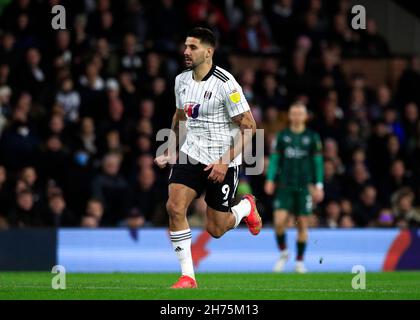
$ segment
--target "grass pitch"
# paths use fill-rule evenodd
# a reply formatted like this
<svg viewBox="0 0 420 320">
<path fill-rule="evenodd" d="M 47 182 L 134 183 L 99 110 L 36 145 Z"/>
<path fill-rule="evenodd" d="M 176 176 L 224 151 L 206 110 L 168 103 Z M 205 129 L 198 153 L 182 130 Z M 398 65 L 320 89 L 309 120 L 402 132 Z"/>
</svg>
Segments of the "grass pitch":
<svg viewBox="0 0 420 320">
<path fill-rule="evenodd" d="M 55 300 L 68 299 L 146 299 L 150 300 L 171 299 L 202 299 L 206 300 L 229 299 L 253 300 L 264 299 L 284 300 L 289 299 L 413 299 L 420 300 L 420 272 L 366 273 L 366 290 L 354 290 L 351 285 L 354 274 L 336 273 L 282 274 L 197 274 L 199 289 L 177 290 L 167 288 L 178 279 L 179 274 L 142 274 L 124 273 L 102 274 L 66 274 L 66 290 L 53 290 L 51 284 L 54 274 L 43 272 L 2 272 L 0 276 L 0 299 L 51 299 Z"/>
</svg>

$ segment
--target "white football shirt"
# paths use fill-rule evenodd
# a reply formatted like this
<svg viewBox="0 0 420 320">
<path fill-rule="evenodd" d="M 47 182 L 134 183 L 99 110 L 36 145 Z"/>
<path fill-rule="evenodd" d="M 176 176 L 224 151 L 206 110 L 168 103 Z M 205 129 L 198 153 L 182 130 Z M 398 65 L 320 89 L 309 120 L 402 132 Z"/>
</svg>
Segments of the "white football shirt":
<svg viewBox="0 0 420 320">
<path fill-rule="evenodd" d="M 249 106 L 245 98 L 241 87 L 230 73 L 214 64 L 208 74 L 200 82 L 193 80 L 193 70 L 187 70 L 177 76 L 175 80 L 175 87 L 176 107 L 185 111 L 187 117 L 186 128 L 186 138 L 180 150 L 201 163 L 207 165 L 220 159 L 223 155 L 231 146 L 234 138 L 239 133 L 239 127 L 233 122 L 231 118 L 247 111 L 250 110 Z M 230 167 L 242 164 L 242 154 L 239 154 L 229 165 Z"/>
</svg>

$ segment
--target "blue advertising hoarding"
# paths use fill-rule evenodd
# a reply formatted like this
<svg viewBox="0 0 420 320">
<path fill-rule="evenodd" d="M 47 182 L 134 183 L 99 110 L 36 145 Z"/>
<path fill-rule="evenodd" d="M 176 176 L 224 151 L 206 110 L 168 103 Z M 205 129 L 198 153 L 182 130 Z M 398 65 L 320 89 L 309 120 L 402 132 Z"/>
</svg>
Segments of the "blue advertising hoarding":
<svg viewBox="0 0 420 320">
<path fill-rule="evenodd" d="M 167 229 L 141 229 L 137 230 L 117 229 L 100 229 L 96 230 L 76 229 L 60 229 L 58 235 L 57 258 L 58 263 L 64 266 L 68 272 L 179 272 L 179 265 L 172 248 Z M 420 251 L 415 250 L 419 242 L 419 230 L 402 232 L 396 229 L 367 229 L 337 230 L 315 229 L 310 231 L 305 261 L 308 269 L 313 272 L 350 272 L 354 265 L 362 265 L 370 272 L 399 269 L 413 269 L 420 268 Z M 264 228 L 258 236 L 253 236 L 245 229 L 240 229 L 229 232 L 220 239 L 213 239 L 204 231 L 196 228 L 193 232 L 193 256 L 197 272 L 270 272 L 279 255 L 273 231 Z M 292 271 L 294 266 L 296 230 L 289 230 L 287 236 L 288 245 L 291 257 L 285 271 Z"/>
</svg>

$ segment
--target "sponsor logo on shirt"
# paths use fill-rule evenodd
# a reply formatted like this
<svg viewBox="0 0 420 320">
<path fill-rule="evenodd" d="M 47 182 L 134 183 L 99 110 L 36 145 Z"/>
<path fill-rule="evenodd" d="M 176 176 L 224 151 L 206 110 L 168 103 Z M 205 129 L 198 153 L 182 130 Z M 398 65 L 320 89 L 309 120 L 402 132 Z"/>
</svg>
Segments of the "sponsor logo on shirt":
<svg viewBox="0 0 420 320">
<path fill-rule="evenodd" d="M 184 110 L 187 116 L 190 118 L 196 119 L 198 117 L 199 113 L 200 104 L 192 103 L 188 103 L 184 104 Z"/>
</svg>

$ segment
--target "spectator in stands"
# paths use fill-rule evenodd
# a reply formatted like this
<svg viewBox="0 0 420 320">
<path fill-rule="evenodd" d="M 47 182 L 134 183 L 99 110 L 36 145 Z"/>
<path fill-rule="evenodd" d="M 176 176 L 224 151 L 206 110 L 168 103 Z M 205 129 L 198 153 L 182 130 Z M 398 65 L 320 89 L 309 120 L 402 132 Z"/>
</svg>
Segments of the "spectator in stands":
<svg viewBox="0 0 420 320">
<path fill-rule="evenodd" d="M 371 169 L 373 178 L 378 181 L 389 172 L 389 163 L 383 160 L 388 158 L 387 145 L 390 133 L 388 128 L 383 121 L 378 121 L 373 125 L 372 132 L 368 140 L 367 155 L 370 162 L 375 164 Z"/>
<path fill-rule="evenodd" d="M 102 220 L 102 224 L 111 226 L 124 219 L 128 213 L 130 197 L 130 191 L 129 186 L 125 178 L 119 174 L 121 163 L 121 155 L 117 154 L 107 154 L 103 159 L 103 172 L 95 176 L 92 182 L 92 196 L 100 201 L 104 208 L 104 214 Z"/>
<path fill-rule="evenodd" d="M 41 151 L 39 165 L 40 174 L 46 179 L 52 179 L 56 181 L 60 186 L 64 186 L 66 181 L 66 176 L 67 170 L 69 163 L 69 152 L 64 146 L 59 136 L 55 135 L 51 135 L 51 136 L 47 138 L 45 145 L 45 149 Z"/>
<path fill-rule="evenodd" d="M 42 206 L 45 196 L 45 194 L 43 182 L 40 178 L 36 169 L 32 166 L 27 166 L 22 169 L 19 173 L 19 179 L 16 185 L 16 193 L 23 191 L 27 189 L 31 191 L 33 195 L 34 202 L 36 203 L 38 207 Z"/>
<path fill-rule="evenodd" d="M 360 127 L 359 123 L 353 119 L 349 119 L 346 124 L 346 132 L 342 140 L 342 150 L 343 158 L 344 162 L 348 163 L 352 158 L 355 150 L 364 150 L 367 146 L 365 139 L 361 136 Z"/>
<path fill-rule="evenodd" d="M 403 127 L 398 118 L 398 114 L 396 109 L 390 108 L 388 108 L 384 110 L 384 121 L 385 123 L 388 127 L 389 132 L 394 135 L 398 137 L 400 144 L 404 144 L 404 141 L 405 137 Z"/>
<path fill-rule="evenodd" d="M 154 46 L 156 50 L 170 51 L 172 52 L 176 51 L 177 43 L 180 38 L 180 34 L 182 34 L 182 31 L 184 22 L 177 6 L 174 0 L 161 0 L 158 5 L 153 14 L 155 18 L 151 23 L 152 25 L 149 31 L 151 32 L 154 40 Z M 165 20 L 165 24 L 161 23 Z M 167 27 L 169 24 L 170 28 Z"/>
<path fill-rule="evenodd" d="M 73 214 L 68 208 L 65 199 L 61 193 L 56 193 L 49 196 L 48 203 L 48 209 L 44 218 L 45 225 L 55 227 L 55 228 L 62 227 L 70 227 L 78 225 L 78 224 Z"/>
<path fill-rule="evenodd" d="M 411 178 L 407 172 L 404 162 L 400 159 L 396 159 L 391 165 L 389 174 L 382 179 L 381 183 L 378 184 L 379 188 L 379 191 L 381 202 L 387 205 L 390 205 L 390 195 L 394 194 L 395 192 L 403 187 L 412 187 L 413 183 Z"/>
<path fill-rule="evenodd" d="M 393 162 L 398 159 L 402 159 L 404 158 L 404 154 L 402 149 L 401 148 L 401 144 L 397 136 L 393 134 L 389 135 L 387 140 L 386 151 L 387 151 L 386 156 L 381 160 L 385 163 L 386 167 L 386 173 L 389 173 L 389 169 L 390 169 Z"/>
<path fill-rule="evenodd" d="M 276 79 L 273 75 L 266 75 L 263 81 L 263 87 L 262 98 L 259 99 L 261 104 L 262 108 L 265 109 L 269 106 L 273 106 L 280 110 L 286 111 L 287 107 L 287 101 L 285 96 L 281 93 L 280 88 L 282 88 L 278 83 Z M 283 86 L 283 93 L 285 89 Z"/>
<path fill-rule="evenodd" d="M 49 58 L 53 61 L 53 66 L 57 69 L 70 67 L 72 62 L 72 54 L 70 46 L 71 36 L 70 32 L 67 30 L 61 30 L 57 32 L 55 40 L 55 45 Z"/>
<path fill-rule="evenodd" d="M 89 117 L 84 117 L 81 121 L 80 130 L 75 141 L 73 148 L 76 150 L 82 150 L 86 152 L 91 156 L 94 156 L 98 151 L 97 140 L 95 130 L 95 125 L 93 119 Z"/>
<path fill-rule="evenodd" d="M 355 227 L 355 223 L 351 216 L 347 215 L 343 215 L 345 216 L 342 216 L 339 222 L 339 227 L 345 229 L 351 228 Z"/>
<path fill-rule="evenodd" d="M 372 181 L 368 169 L 364 163 L 358 163 L 353 166 L 353 169 L 346 185 L 346 189 L 345 193 L 347 197 L 351 200 L 355 202 L 360 198 L 360 194 L 362 193 L 366 186 L 372 183 Z"/>
<path fill-rule="evenodd" d="M 155 173 L 153 169 L 144 167 L 140 170 L 138 174 L 136 183 L 134 187 L 133 200 L 132 208 L 136 208 L 139 213 L 144 216 L 146 220 L 151 222 L 153 220 L 156 213 L 157 204 L 161 201 L 161 194 L 156 188 L 156 178 Z"/>
<path fill-rule="evenodd" d="M 339 227 L 339 222 L 341 214 L 341 209 L 339 204 L 335 201 L 332 201 L 328 202 L 325 208 L 325 220 L 323 224 L 321 224 L 325 227 L 334 229 Z"/>
<path fill-rule="evenodd" d="M 133 79 L 136 79 L 143 64 L 143 60 L 138 53 L 138 48 L 137 39 L 135 35 L 131 33 L 127 33 L 124 37 L 123 42 L 123 50 L 120 56 L 120 70 L 129 72 Z"/>
<path fill-rule="evenodd" d="M 354 218 L 357 226 L 362 227 L 372 226 L 376 220 L 378 216 L 379 211 L 379 207 L 377 201 L 377 192 L 376 188 L 372 185 L 366 185 L 362 190 L 357 204 L 354 213 Z"/>
<path fill-rule="evenodd" d="M 344 55 L 349 56 L 347 55 L 352 55 L 360 52 L 360 41 L 357 34 L 350 28 L 350 24 L 348 23 L 347 18 L 345 13 L 339 13 L 333 17 L 333 30 L 330 32 L 329 39 L 330 42 L 338 44 L 342 50 Z"/>
<path fill-rule="evenodd" d="M 405 228 L 408 227 L 420 227 L 420 209 L 413 207 L 414 199 L 414 193 L 409 187 L 405 187 L 400 189 L 392 195 L 392 199 L 393 209 L 395 216 L 397 226 Z"/>
<path fill-rule="evenodd" d="M 333 162 L 335 168 L 335 172 L 340 175 L 344 173 L 345 169 L 342 160 L 339 155 L 339 147 L 337 143 L 334 139 L 328 138 L 323 141 L 324 143 L 324 153 L 323 151 L 324 158 L 329 160 Z"/>
<path fill-rule="evenodd" d="M 418 89 L 418 84 L 420 81 L 420 55 L 413 55 L 407 64 L 407 67 L 401 76 L 399 80 L 397 92 L 397 97 L 400 105 L 404 105 L 409 102 L 413 101 L 418 105 L 420 105 L 420 92 Z"/>
<path fill-rule="evenodd" d="M 9 181 L 6 168 L 4 166 L 0 165 L 0 217 L 1 217 L 5 218 L 7 215 L 10 209 L 11 203 L 11 198 L 13 197 L 13 193 Z"/>
<path fill-rule="evenodd" d="M 133 79 L 129 72 L 122 72 L 119 76 L 120 92 L 120 96 L 122 101 L 125 108 L 126 113 L 127 117 L 131 118 L 137 116 L 137 112 L 136 108 L 137 108 L 139 92 L 133 81 Z"/>
<path fill-rule="evenodd" d="M 204 25 L 210 27 L 212 27 L 212 31 L 217 35 L 219 35 L 219 38 L 229 33 L 230 26 L 221 8 L 217 5 L 208 0 L 199 0 L 197 1 L 191 1 L 186 10 L 188 19 L 191 25 Z"/>
<path fill-rule="evenodd" d="M 16 39 L 12 32 L 9 31 L 4 33 L 1 38 L 0 49 L 0 61 L 5 64 L 3 64 L 3 68 L 6 67 L 14 67 L 16 66 L 18 62 L 17 61 L 18 57 L 17 52 L 15 45 L 16 43 Z M 0 84 L 2 85 L 6 84 L 6 80 L 4 76 L 4 74 L 1 80 L 0 79 Z"/>
<path fill-rule="evenodd" d="M 28 188 L 17 193 L 16 198 L 16 204 L 14 209 L 10 213 L 8 219 L 11 226 L 16 228 L 37 227 L 42 226 L 42 219 L 40 214 L 39 207 L 35 205 L 34 196 L 32 192 Z"/>
<path fill-rule="evenodd" d="M 379 34 L 377 24 L 375 20 L 371 18 L 367 19 L 366 30 L 362 35 L 361 40 L 361 49 L 364 54 L 371 56 L 384 57 L 389 55 L 389 50 L 388 45 L 384 37 Z"/>
<path fill-rule="evenodd" d="M 391 108 L 392 108 L 393 105 L 391 89 L 386 85 L 380 85 L 376 91 L 376 102 L 370 105 L 369 108 L 369 118 L 374 121 L 376 121 L 382 119 L 384 115 L 385 110 Z"/>
<path fill-rule="evenodd" d="M 239 48 L 245 51 L 252 52 L 266 52 L 272 50 L 271 36 L 271 32 L 268 26 L 264 22 L 261 13 L 256 11 L 248 14 L 238 32 L 238 40 L 237 44 Z"/>
<path fill-rule="evenodd" d="M 45 93 L 46 86 L 47 82 L 47 77 L 43 67 L 41 65 L 41 60 L 42 56 L 39 50 L 35 48 L 29 48 L 26 54 L 26 63 L 22 65 L 19 71 L 18 76 L 14 81 L 16 87 L 20 89 L 20 93 L 24 91 L 29 92 L 33 99 L 37 101 L 42 98 Z"/>
<path fill-rule="evenodd" d="M 328 203 L 330 201 L 337 201 L 341 199 L 343 195 L 342 190 L 341 181 L 336 173 L 336 169 L 333 162 L 329 159 L 324 160 L 324 188 L 325 192 L 324 203 Z"/>
<path fill-rule="evenodd" d="M 289 95 L 289 99 L 293 101 L 298 96 L 302 94 L 309 94 L 313 93 L 313 89 L 315 86 L 314 81 L 314 77 L 309 71 L 307 64 L 307 55 L 300 51 L 295 51 L 291 60 L 292 60 L 286 75 L 286 85 L 288 89 Z"/>
<path fill-rule="evenodd" d="M 335 102 L 328 100 L 325 105 L 322 112 L 322 118 L 316 122 L 315 127 L 317 131 L 320 135 L 322 139 L 331 138 L 335 140 L 335 141 L 339 141 L 342 137 L 343 133 L 343 122 L 340 116 L 340 111 L 337 106 Z"/>
<path fill-rule="evenodd" d="M 402 121 L 404 136 L 406 139 L 404 140 L 405 144 L 405 149 L 408 154 L 412 154 L 416 147 L 418 141 L 420 137 L 417 133 L 418 124 L 420 120 L 418 106 L 416 103 L 412 102 L 406 105 L 404 109 L 403 119 Z"/>
<path fill-rule="evenodd" d="M 81 226 L 84 227 L 94 228 L 99 227 L 102 223 L 102 218 L 104 213 L 104 209 L 101 201 L 97 200 L 98 199 L 91 198 L 87 203 L 85 215 L 82 218 L 81 222 Z"/>
<path fill-rule="evenodd" d="M 290 48 L 292 44 L 294 35 L 291 31 L 295 30 L 296 20 L 295 22 L 296 16 L 293 7 L 293 0 L 277 0 L 273 2 L 271 10 L 268 10 L 268 21 L 270 25 L 271 29 L 273 33 L 273 37 L 275 41 L 278 45 L 286 48 Z"/>
<path fill-rule="evenodd" d="M 7 117 L 10 116 L 11 109 L 10 102 L 11 95 L 12 93 L 10 87 L 6 86 L 2 86 L 4 87 L 0 87 L 0 139 L 4 128 L 5 130 L 8 120 L 7 122 Z"/>
<path fill-rule="evenodd" d="M 65 120 L 68 122 L 74 123 L 78 121 L 79 117 L 79 110 L 81 101 L 80 100 L 80 95 L 78 91 L 74 90 L 73 80 L 69 77 L 66 77 L 62 82 L 60 90 L 56 96 L 56 102 L 59 104 L 63 111 Z"/>
</svg>

